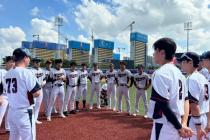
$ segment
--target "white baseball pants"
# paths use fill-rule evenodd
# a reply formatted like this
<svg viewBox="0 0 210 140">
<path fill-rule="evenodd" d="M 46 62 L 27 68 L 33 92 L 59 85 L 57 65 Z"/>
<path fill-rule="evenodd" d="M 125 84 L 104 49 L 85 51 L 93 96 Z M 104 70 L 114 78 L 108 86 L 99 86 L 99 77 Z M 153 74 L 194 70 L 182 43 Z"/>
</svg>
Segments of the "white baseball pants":
<svg viewBox="0 0 210 140">
<path fill-rule="evenodd" d="M 130 104 L 130 103 L 129 88 L 125 86 L 119 86 L 118 89 L 118 101 L 119 103 L 118 107 L 118 111 L 122 112 L 122 98 L 124 95 L 126 102 L 127 108 L 127 112 L 130 113 L 131 113 Z"/>
<path fill-rule="evenodd" d="M 68 105 L 70 104 L 69 109 L 71 111 L 75 109 L 74 102 L 75 104 L 75 99 L 77 90 L 77 86 L 73 87 L 72 86 L 68 86 L 67 89 L 67 90 L 64 102 L 64 111 L 68 111 Z M 70 100 L 70 103 L 69 102 Z"/>
<path fill-rule="evenodd" d="M 76 97 L 76 101 L 79 101 L 82 96 L 82 100 L 86 100 L 87 94 L 87 85 L 81 85 L 78 87 L 78 91 Z"/>
<path fill-rule="evenodd" d="M 107 93 L 109 101 L 109 107 L 111 110 L 112 106 L 112 100 L 113 102 L 113 109 L 116 109 L 116 104 L 117 100 L 116 95 L 116 85 L 114 84 L 108 84 L 107 87 Z"/>
<path fill-rule="evenodd" d="M 41 88 L 40 93 L 40 95 L 38 97 L 34 98 L 35 102 L 34 115 L 35 115 L 34 120 L 35 118 L 35 123 L 37 121 L 40 109 L 42 103 L 43 95 L 43 91 Z"/>
<path fill-rule="evenodd" d="M 142 97 L 144 104 L 144 110 L 146 115 L 148 111 L 148 109 L 147 96 L 147 92 L 143 89 L 138 90 L 140 89 L 136 90 L 136 94 L 135 107 L 135 113 L 139 113 L 139 102 L 141 97 Z"/>
<path fill-rule="evenodd" d="M 101 84 L 99 83 L 92 83 L 91 86 L 91 90 L 90 103 L 90 107 L 93 107 L 93 99 L 95 92 L 97 96 L 97 107 L 100 108 L 100 96 L 101 92 L 100 94 Z"/>
</svg>

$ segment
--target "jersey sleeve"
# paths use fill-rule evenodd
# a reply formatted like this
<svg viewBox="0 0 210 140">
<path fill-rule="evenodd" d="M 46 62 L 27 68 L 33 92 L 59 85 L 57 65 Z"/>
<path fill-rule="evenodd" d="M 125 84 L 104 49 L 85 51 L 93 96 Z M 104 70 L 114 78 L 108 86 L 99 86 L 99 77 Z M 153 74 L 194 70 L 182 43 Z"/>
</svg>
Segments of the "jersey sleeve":
<svg viewBox="0 0 210 140">
<path fill-rule="evenodd" d="M 101 69 L 100 71 L 100 76 L 105 76 L 103 72 L 102 71 Z"/>
<path fill-rule="evenodd" d="M 168 77 L 166 76 L 168 75 L 160 74 L 156 74 L 153 79 L 152 86 L 152 92 L 151 99 L 155 101 L 168 102 L 170 98 L 170 92 L 169 94 L 170 88 L 172 86 L 171 82 L 172 83 L 171 79 Z"/>
<path fill-rule="evenodd" d="M 188 88 L 188 94 L 190 103 L 194 103 L 198 104 L 200 95 L 199 84 L 196 80 L 192 79 L 189 79 Z"/>
<path fill-rule="evenodd" d="M 31 71 L 27 71 L 26 74 L 26 87 L 30 94 L 31 93 L 32 94 L 36 92 L 41 89 L 41 87 L 38 83 L 38 80 L 35 76 Z"/>
<path fill-rule="evenodd" d="M 128 70 L 127 69 L 127 74 L 130 79 L 132 77 L 132 73 Z"/>
</svg>

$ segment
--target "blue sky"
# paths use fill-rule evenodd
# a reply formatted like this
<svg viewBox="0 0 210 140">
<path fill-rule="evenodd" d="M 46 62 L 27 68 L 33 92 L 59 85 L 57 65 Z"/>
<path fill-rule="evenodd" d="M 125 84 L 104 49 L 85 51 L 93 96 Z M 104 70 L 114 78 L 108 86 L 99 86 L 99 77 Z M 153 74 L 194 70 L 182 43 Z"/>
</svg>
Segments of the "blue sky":
<svg viewBox="0 0 210 140">
<path fill-rule="evenodd" d="M 6 49 L 3 47 L 8 46 L 6 51 L 11 53 L 11 49 L 20 46 L 20 41 L 25 40 L 32 41 L 32 34 L 40 34 L 40 40 L 56 42 L 56 31 L 53 31 L 49 24 L 51 24 L 54 17 L 60 15 L 65 18 L 64 26 L 61 29 L 62 34 L 70 39 L 80 40 L 86 42 L 90 41 L 91 30 L 93 30 L 95 37 L 113 41 L 115 42 L 115 50 L 119 50 L 116 48 L 127 48 L 121 52 L 125 55 L 129 55 L 129 30 L 122 31 L 122 29 L 134 20 L 135 20 L 134 31 L 140 32 L 149 35 L 149 40 L 148 47 L 149 51 L 149 55 L 152 55 L 152 47 L 151 47 L 155 40 L 165 36 L 173 38 L 177 42 L 178 48 L 178 52 L 182 52 L 186 50 L 186 33 L 183 29 L 183 23 L 189 21 L 193 22 L 193 29 L 190 33 L 190 47 L 192 51 L 202 53 L 210 42 L 208 37 L 210 36 L 210 6 L 210 0 L 203 0 L 203 4 L 200 0 L 190 1 L 185 1 L 169 0 L 164 3 L 158 0 L 143 1 L 129 0 L 103 0 L 0 0 L 0 52 Z"/>
</svg>

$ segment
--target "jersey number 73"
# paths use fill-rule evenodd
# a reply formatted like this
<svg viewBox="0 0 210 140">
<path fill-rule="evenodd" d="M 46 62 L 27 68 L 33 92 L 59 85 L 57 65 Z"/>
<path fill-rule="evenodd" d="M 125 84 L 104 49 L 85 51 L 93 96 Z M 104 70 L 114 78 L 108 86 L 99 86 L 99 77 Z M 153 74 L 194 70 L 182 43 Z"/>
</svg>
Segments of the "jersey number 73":
<svg viewBox="0 0 210 140">
<path fill-rule="evenodd" d="M 17 93 L 17 82 L 16 78 L 12 78 L 10 79 L 6 79 L 7 89 L 7 93 Z"/>
</svg>

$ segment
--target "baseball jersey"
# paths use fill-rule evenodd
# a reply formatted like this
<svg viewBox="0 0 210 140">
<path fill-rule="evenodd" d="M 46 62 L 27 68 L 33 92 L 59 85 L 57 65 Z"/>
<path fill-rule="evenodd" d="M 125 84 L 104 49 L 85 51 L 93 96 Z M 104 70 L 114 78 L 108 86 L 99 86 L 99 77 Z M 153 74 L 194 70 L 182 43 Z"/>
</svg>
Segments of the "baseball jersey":
<svg viewBox="0 0 210 140">
<path fill-rule="evenodd" d="M 32 103 L 33 105 L 33 94 L 37 91 L 41 89 L 41 88 L 35 75 L 28 69 L 20 67 L 16 67 L 16 68 L 9 70 L 5 77 L 5 88 L 9 103 L 10 107 L 14 109 L 28 108 Z"/>
<path fill-rule="evenodd" d="M 134 82 L 135 82 L 137 87 L 140 88 L 145 88 L 147 84 L 147 82 L 149 79 L 149 75 L 144 72 L 141 74 L 138 73 L 133 76 L 134 78 Z"/>
<path fill-rule="evenodd" d="M 166 102 L 168 103 L 170 108 L 175 114 L 178 118 L 180 120 L 182 115 L 184 115 L 184 108 L 185 92 L 183 87 L 185 87 L 184 80 L 184 78 L 181 72 L 175 65 L 171 63 L 167 63 L 162 66 L 153 73 L 152 80 L 152 91 L 151 98 L 149 106 L 148 117 L 154 118 L 153 119 L 157 122 L 163 123 L 168 121 L 167 120 L 161 109 L 160 109 L 156 103 L 157 102 Z"/>
<path fill-rule="evenodd" d="M 2 95 L 6 96 L 4 87 L 5 83 L 5 76 L 7 72 L 8 71 L 4 69 L 0 69 L 0 84 L 1 88 L 0 95 Z"/>
<path fill-rule="evenodd" d="M 117 74 L 116 74 L 118 82 L 118 84 L 127 84 L 128 82 L 128 78 L 131 78 L 132 75 L 130 71 L 126 69 L 124 71 L 120 70 L 118 70 Z"/>
<path fill-rule="evenodd" d="M 91 79 L 92 83 L 99 83 L 100 81 L 100 79 L 103 75 L 102 71 L 99 69 L 98 68 L 95 72 L 95 70 L 91 70 L 89 74 L 89 76 Z"/>
<path fill-rule="evenodd" d="M 51 77 L 54 81 L 53 84 L 63 84 L 65 83 L 61 80 L 58 79 L 62 76 L 66 77 L 66 73 L 64 69 L 62 68 L 58 70 L 56 69 L 52 69 L 50 72 L 50 79 Z"/>
<path fill-rule="evenodd" d="M 207 79 L 208 79 L 209 72 L 208 71 L 204 66 L 199 72 Z"/>
<path fill-rule="evenodd" d="M 78 76 L 78 71 L 74 70 L 76 71 L 70 71 L 72 70 L 66 72 L 66 76 L 68 80 L 68 84 L 71 86 L 76 86 L 78 82 L 78 78 L 79 74 Z"/>
<path fill-rule="evenodd" d="M 37 68 L 32 68 L 30 69 L 32 72 L 36 77 L 38 79 L 39 85 L 43 86 L 43 82 L 46 82 L 46 79 L 44 70 L 40 68 L 36 69 Z"/>
<path fill-rule="evenodd" d="M 87 70 L 82 71 L 81 69 L 79 72 L 79 78 L 80 84 L 85 85 L 87 84 L 87 80 L 88 74 Z"/>
<path fill-rule="evenodd" d="M 204 76 L 200 73 L 197 70 L 190 75 L 188 76 L 187 81 L 188 91 L 189 101 L 195 103 L 199 105 L 200 109 L 200 114 L 203 114 L 209 112 L 209 93 L 208 82 Z"/>
<path fill-rule="evenodd" d="M 107 83 L 110 84 L 115 84 L 116 83 L 115 79 L 117 75 L 116 76 L 117 72 L 118 71 L 114 70 L 113 71 L 107 70 L 105 75 L 107 79 Z"/>
</svg>

